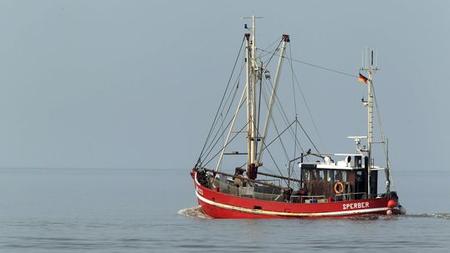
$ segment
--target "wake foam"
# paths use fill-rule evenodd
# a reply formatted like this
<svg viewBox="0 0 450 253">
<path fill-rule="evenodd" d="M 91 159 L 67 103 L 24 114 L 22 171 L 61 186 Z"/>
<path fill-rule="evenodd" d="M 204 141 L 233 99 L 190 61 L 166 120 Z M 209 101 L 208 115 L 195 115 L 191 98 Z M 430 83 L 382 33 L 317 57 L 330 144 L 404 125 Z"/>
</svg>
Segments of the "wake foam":
<svg viewBox="0 0 450 253">
<path fill-rule="evenodd" d="M 419 214 L 408 214 L 404 216 L 408 217 L 423 218 L 436 218 L 441 219 L 450 220 L 450 213 L 421 213 Z"/>
<path fill-rule="evenodd" d="M 177 213 L 180 215 L 193 218 L 208 219 L 212 219 L 211 217 L 207 215 L 202 211 L 201 206 L 195 206 L 197 207 L 186 208 L 179 210 Z"/>
</svg>

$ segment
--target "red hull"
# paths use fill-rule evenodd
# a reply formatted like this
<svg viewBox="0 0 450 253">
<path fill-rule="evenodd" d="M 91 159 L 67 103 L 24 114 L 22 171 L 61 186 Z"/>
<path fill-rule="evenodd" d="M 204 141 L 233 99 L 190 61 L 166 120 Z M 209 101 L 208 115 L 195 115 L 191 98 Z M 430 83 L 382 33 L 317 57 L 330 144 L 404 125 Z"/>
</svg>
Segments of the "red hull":
<svg viewBox="0 0 450 253">
<path fill-rule="evenodd" d="M 248 219 L 287 218 L 318 217 L 337 217 L 361 215 L 380 214 L 384 214 L 391 209 L 387 207 L 389 198 L 363 199 L 323 203 L 290 203 L 274 201 L 268 201 L 251 198 L 240 197 L 215 191 L 201 185 L 196 179 L 196 173 L 193 175 L 196 191 L 196 195 L 203 211 L 208 215 L 214 218 Z"/>
</svg>

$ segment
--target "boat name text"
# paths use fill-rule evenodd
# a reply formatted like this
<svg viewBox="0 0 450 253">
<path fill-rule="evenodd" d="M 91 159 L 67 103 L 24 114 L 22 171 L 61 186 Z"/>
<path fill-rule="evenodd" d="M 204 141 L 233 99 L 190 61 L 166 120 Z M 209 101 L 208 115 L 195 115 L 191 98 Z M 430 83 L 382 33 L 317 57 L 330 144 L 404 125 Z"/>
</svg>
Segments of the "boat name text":
<svg viewBox="0 0 450 253">
<path fill-rule="evenodd" d="M 348 210 L 357 209 L 368 208 L 369 206 L 369 202 L 359 202 L 357 203 L 353 203 L 343 204 L 343 210 Z"/>
</svg>

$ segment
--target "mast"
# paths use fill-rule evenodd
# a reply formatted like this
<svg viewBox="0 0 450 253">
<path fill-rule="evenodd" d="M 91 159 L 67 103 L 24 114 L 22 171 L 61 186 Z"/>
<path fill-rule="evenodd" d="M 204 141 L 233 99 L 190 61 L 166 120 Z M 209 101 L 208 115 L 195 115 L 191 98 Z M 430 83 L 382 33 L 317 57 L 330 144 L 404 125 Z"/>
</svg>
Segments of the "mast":
<svg viewBox="0 0 450 253">
<path fill-rule="evenodd" d="M 256 83 L 259 75 L 258 74 L 259 69 L 256 57 L 256 17 L 255 16 L 251 16 L 252 23 L 251 32 L 245 34 L 246 44 L 246 79 L 247 87 L 246 91 L 247 101 L 247 148 L 248 152 L 247 167 L 247 176 L 251 179 L 255 179 L 257 174 L 257 170 L 258 164 L 256 163 L 257 143 L 256 114 Z"/>
<path fill-rule="evenodd" d="M 373 110 L 374 106 L 373 83 L 373 77 L 375 73 L 378 69 L 375 65 L 374 60 L 374 49 L 370 49 L 365 53 L 370 55 L 367 57 L 362 57 L 368 59 L 368 62 L 365 63 L 363 62 L 364 65 L 362 69 L 368 73 L 367 87 L 368 91 L 367 108 L 367 120 L 368 124 L 367 135 L 367 156 L 368 160 L 367 167 L 367 185 L 368 189 L 367 192 L 369 198 L 371 193 L 371 170 L 373 166 L 372 148 L 373 142 Z"/>
<path fill-rule="evenodd" d="M 255 39 L 256 31 L 256 20 L 255 16 L 252 16 L 252 31 L 251 36 L 252 34 L 251 45 L 251 75 L 251 81 L 248 83 L 251 83 L 251 88 L 250 92 L 251 100 L 251 118 L 250 125 L 251 123 L 250 141 L 251 145 L 250 153 L 251 155 L 250 160 L 250 164 L 255 164 L 256 158 L 257 135 L 256 122 L 257 124 L 256 117 L 256 92 L 257 74 L 258 68 L 256 56 L 256 37 Z"/>
<path fill-rule="evenodd" d="M 373 132 L 373 96 L 372 87 L 373 83 L 372 82 L 373 74 L 372 65 L 370 65 L 368 72 L 368 102 L 368 109 L 367 107 L 368 115 L 368 133 L 367 137 L 368 153 L 368 176 L 367 174 L 368 180 L 368 196 L 370 199 L 371 191 L 371 169 L 373 164 L 372 159 L 372 154 Z M 373 56 L 373 52 L 372 50 L 372 54 Z"/>
</svg>

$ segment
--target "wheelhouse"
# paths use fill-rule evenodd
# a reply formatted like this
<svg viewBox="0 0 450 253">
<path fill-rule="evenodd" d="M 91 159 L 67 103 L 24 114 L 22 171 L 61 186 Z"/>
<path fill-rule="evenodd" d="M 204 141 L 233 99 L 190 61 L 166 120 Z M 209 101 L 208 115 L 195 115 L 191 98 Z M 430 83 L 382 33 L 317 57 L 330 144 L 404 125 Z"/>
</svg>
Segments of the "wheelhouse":
<svg viewBox="0 0 450 253">
<path fill-rule="evenodd" d="M 370 177 L 367 176 L 368 168 L 368 157 L 361 154 L 352 154 L 346 156 L 344 160 L 335 162 L 329 157 L 325 157 L 324 162 L 320 163 L 300 163 L 299 165 L 301 172 L 301 188 L 298 202 L 327 202 L 331 200 L 339 201 L 340 200 L 363 199 L 377 195 L 378 170 L 370 170 Z M 368 178 L 372 181 L 368 185 Z M 367 190 L 370 184 L 370 192 Z"/>
</svg>

